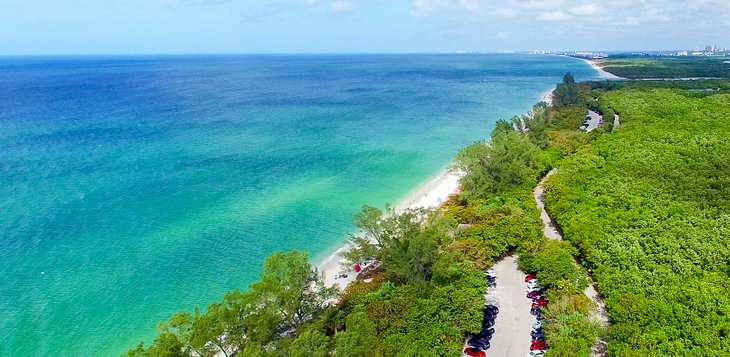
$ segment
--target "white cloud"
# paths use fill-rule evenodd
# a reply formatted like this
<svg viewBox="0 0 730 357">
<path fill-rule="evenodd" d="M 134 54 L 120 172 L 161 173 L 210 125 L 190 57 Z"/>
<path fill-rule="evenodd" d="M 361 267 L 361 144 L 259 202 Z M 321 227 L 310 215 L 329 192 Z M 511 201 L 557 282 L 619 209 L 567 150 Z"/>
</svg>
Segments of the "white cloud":
<svg viewBox="0 0 730 357">
<path fill-rule="evenodd" d="M 554 11 L 552 12 L 545 12 L 538 15 L 538 20 L 547 21 L 563 21 L 568 20 L 572 18 L 573 17 L 561 11 Z"/>
<path fill-rule="evenodd" d="M 339 13 L 350 12 L 357 10 L 360 6 L 356 3 L 351 1 L 345 0 L 336 0 L 331 3 L 330 7 L 330 11 Z"/>
<path fill-rule="evenodd" d="M 592 3 L 590 4 L 584 4 L 574 7 L 570 11 L 570 13 L 577 16 L 592 16 L 600 14 L 606 11 L 600 4 L 596 3 Z"/>
</svg>

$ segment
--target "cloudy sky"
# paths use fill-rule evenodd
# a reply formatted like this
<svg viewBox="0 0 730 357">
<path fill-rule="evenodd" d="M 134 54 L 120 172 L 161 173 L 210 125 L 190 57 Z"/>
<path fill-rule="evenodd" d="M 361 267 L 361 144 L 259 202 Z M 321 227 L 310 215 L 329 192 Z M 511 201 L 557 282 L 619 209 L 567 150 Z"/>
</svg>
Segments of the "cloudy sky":
<svg viewBox="0 0 730 357">
<path fill-rule="evenodd" d="M 726 0 L 480 0 L 0 0 L 0 54 L 89 54 L 192 53 L 326 53 L 361 52 L 409 52 L 535 50 L 628 50 L 691 49 L 714 43 L 730 47 L 730 1 Z"/>
</svg>

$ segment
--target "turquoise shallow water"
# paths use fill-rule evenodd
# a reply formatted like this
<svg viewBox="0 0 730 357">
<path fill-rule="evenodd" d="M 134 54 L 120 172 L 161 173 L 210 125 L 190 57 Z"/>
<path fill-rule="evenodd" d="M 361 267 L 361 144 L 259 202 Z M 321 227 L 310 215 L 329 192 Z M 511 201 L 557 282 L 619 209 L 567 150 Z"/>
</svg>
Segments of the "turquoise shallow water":
<svg viewBox="0 0 730 357">
<path fill-rule="evenodd" d="M 154 335 L 156 323 L 176 311 L 209 304 L 230 289 L 244 288 L 257 277 L 263 259 L 276 250 L 302 249 L 318 259 L 337 246 L 352 229 L 351 218 L 361 205 L 394 202 L 447 164 L 460 147 L 487 136 L 496 120 L 523 113 L 570 70 L 581 80 L 597 78 L 595 73 L 585 62 L 561 57 L 516 55 L 385 55 L 377 56 L 261 56 L 0 58 L 0 297 L 0 356 L 114 356 Z"/>
</svg>

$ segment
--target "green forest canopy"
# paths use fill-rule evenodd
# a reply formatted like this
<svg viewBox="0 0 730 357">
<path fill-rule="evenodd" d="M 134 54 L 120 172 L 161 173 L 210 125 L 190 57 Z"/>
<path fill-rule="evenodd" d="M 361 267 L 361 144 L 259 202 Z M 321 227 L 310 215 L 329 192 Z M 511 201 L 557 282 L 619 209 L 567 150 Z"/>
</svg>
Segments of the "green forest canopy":
<svg viewBox="0 0 730 357">
<path fill-rule="evenodd" d="M 730 355 L 730 288 L 730 159 L 730 94 L 720 94 L 697 98 L 691 92 L 665 89 L 639 90 L 608 91 L 602 99 L 622 116 L 622 129 L 613 134 L 604 136 L 559 163 L 560 170 L 547 187 L 548 209 L 563 229 L 565 235 L 579 250 L 585 265 L 592 270 L 600 292 L 606 298 L 611 319 L 609 353 L 615 356 L 663 356 L 668 355 L 703 356 Z"/>
</svg>

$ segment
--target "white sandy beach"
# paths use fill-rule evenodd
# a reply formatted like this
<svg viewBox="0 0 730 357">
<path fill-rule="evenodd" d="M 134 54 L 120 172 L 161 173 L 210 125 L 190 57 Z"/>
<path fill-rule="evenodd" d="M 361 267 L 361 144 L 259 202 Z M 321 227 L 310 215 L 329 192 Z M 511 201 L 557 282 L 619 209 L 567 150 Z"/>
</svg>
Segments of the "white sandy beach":
<svg viewBox="0 0 730 357">
<path fill-rule="evenodd" d="M 438 206 L 459 189 L 459 180 L 463 174 L 450 170 L 446 169 L 408 194 L 405 199 L 402 200 L 394 207 L 398 213 L 410 208 L 432 208 Z M 343 253 L 349 250 L 349 246 L 346 244 L 322 261 L 318 266 L 318 271 L 325 275 L 325 285 L 330 286 L 337 285 L 340 289 L 344 289 L 350 283 L 356 279 L 357 273 L 350 267 L 346 265 L 346 261 L 342 257 Z M 339 277 L 344 273 L 348 277 Z"/>
<path fill-rule="evenodd" d="M 551 88 L 551 89 L 545 92 L 541 97 L 541 101 L 547 102 L 550 105 L 552 105 L 553 101 L 554 92 L 554 88 Z"/>
<path fill-rule="evenodd" d="M 406 197 L 394 206 L 398 213 L 410 208 L 431 208 L 436 207 L 442 203 L 451 195 L 457 192 L 459 188 L 459 181 L 464 173 L 452 171 L 448 169 L 444 169 L 437 175 L 431 178 L 427 181 L 405 196 Z M 340 289 L 344 289 L 348 285 L 357 278 L 357 274 L 351 267 L 347 266 L 345 259 L 341 255 L 350 249 L 349 245 L 345 244 L 322 261 L 317 267 L 319 272 L 325 276 L 325 285 L 331 286 L 337 285 Z M 552 104 L 554 87 L 545 92 L 539 99 Z M 347 277 L 340 277 L 344 274 Z"/>
<path fill-rule="evenodd" d="M 625 78 L 618 76 L 606 71 L 601 67 L 598 64 L 595 60 L 581 59 L 584 61 L 589 64 L 592 68 L 598 72 L 600 80 L 601 79 L 610 80 L 614 80 L 625 79 Z"/>
</svg>

